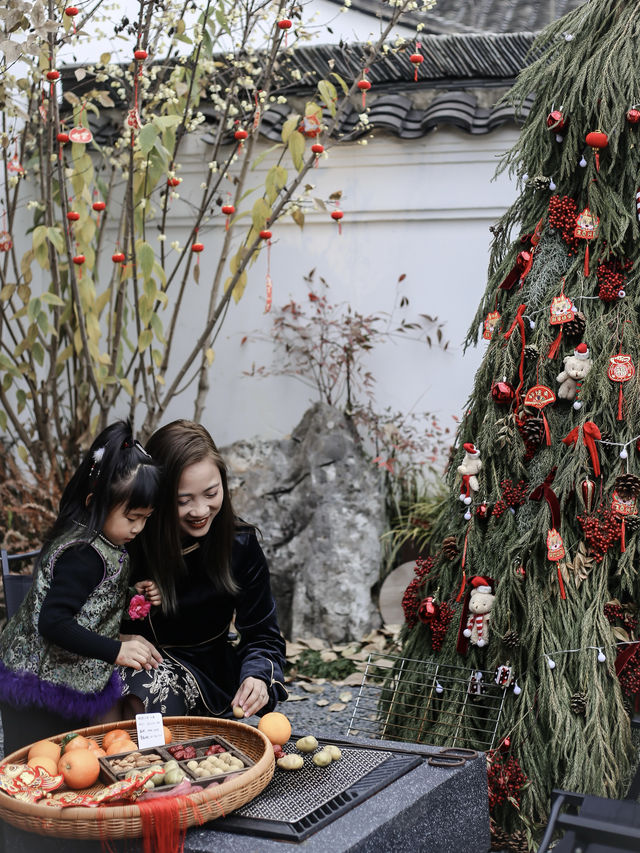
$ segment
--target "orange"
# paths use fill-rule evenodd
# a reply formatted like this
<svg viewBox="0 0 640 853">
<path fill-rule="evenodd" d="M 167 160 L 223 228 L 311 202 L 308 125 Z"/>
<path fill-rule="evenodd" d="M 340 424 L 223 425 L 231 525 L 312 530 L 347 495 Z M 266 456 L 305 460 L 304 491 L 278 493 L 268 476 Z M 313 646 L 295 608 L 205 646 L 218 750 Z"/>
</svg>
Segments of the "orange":
<svg viewBox="0 0 640 853">
<path fill-rule="evenodd" d="M 269 712 L 260 718 L 258 725 L 258 730 L 265 734 L 272 744 L 284 745 L 290 739 L 292 730 L 290 722 L 286 716 L 279 712 Z"/>
<path fill-rule="evenodd" d="M 101 747 L 96 743 L 98 742 L 93 741 L 88 748 L 88 749 L 98 757 L 106 755 L 106 751 Z M 91 745 L 95 742 L 95 746 Z"/>
<path fill-rule="evenodd" d="M 121 753 L 124 753 L 137 750 L 137 745 L 128 737 L 126 738 L 119 738 L 112 742 L 112 744 L 107 748 L 106 753 L 108 756 Z"/>
<path fill-rule="evenodd" d="M 109 748 L 114 740 L 121 738 L 129 739 L 129 735 L 125 729 L 113 729 L 106 732 L 103 737 L 102 742 L 102 747 L 105 751 Z"/>
<path fill-rule="evenodd" d="M 60 746 L 48 740 L 42 740 L 33 744 L 29 749 L 27 757 L 29 759 L 33 756 L 46 756 L 57 762 L 59 759 L 61 752 Z"/>
<path fill-rule="evenodd" d="M 171 730 L 166 726 L 163 726 L 163 730 L 165 739 L 165 745 L 171 743 L 173 738 Z"/>
<path fill-rule="evenodd" d="M 89 739 L 81 735 L 77 735 L 66 743 L 63 749 L 63 754 L 66 754 L 77 749 L 87 749 L 89 744 Z"/>
<path fill-rule="evenodd" d="M 49 775 L 53 776 L 58 775 L 57 761 L 46 755 L 42 755 L 34 754 L 27 762 L 30 767 L 40 767 L 46 771 Z"/>
<path fill-rule="evenodd" d="M 88 788 L 96 782 L 100 773 L 100 765 L 98 759 L 94 753 L 87 749 L 78 748 L 64 754 L 58 762 L 58 772 L 63 775 L 65 784 L 70 788 L 75 790 Z"/>
</svg>

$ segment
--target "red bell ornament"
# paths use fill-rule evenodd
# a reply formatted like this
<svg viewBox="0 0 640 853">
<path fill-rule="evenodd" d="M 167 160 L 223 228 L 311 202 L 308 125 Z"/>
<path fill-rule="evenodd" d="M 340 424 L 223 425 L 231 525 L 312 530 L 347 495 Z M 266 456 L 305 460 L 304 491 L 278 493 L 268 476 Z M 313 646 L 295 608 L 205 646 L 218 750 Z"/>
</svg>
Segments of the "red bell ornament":
<svg viewBox="0 0 640 853">
<path fill-rule="evenodd" d="M 134 52 L 134 59 L 137 61 L 143 61 L 148 58 L 148 54 L 146 50 L 142 49 L 136 49 Z"/>
<path fill-rule="evenodd" d="M 494 383 L 491 389 L 491 394 L 493 401 L 500 405 L 506 405 L 513 402 L 515 395 L 515 390 L 512 385 L 504 379 Z"/>
<path fill-rule="evenodd" d="M 361 79 L 357 84 L 357 88 L 361 91 L 362 95 L 362 108 L 365 109 L 366 107 L 366 93 L 371 89 L 372 85 L 367 79 Z"/>
<path fill-rule="evenodd" d="M 235 209 L 234 205 L 230 204 L 226 204 L 222 206 L 221 210 L 224 215 L 229 216 L 233 215 L 235 213 Z"/>
<path fill-rule="evenodd" d="M 285 31 L 291 28 L 292 26 L 292 21 L 289 19 L 284 18 L 284 19 L 279 20 L 277 24 L 278 28 Z"/>
<path fill-rule="evenodd" d="M 66 132 L 61 132 L 57 134 L 56 139 L 59 144 L 62 145 L 68 142 L 69 142 L 69 136 Z"/>
<path fill-rule="evenodd" d="M 594 481 L 587 478 L 581 484 L 581 497 L 583 505 L 587 513 L 591 512 L 593 507 L 596 491 L 596 485 Z"/>
<path fill-rule="evenodd" d="M 6 252 L 10 251 L 13 246 L 12 238 L 8 231 L 2 230 L 0 233 L 0 252 Z"/>
<path fill-rule="evenodd" d="M 585 142 L 591 147 L 595 154 L 596 166 L 596 170 L 599 171 L 600 165 L 600 161 L 599 156 L 600 150 L 606 148 L 609 142 L 607 134 L 601 131 L 597 130 L 588 133 L 585 138 Z"/>
<path fill-rule="evenodd" d="M 201 253 L 204 249 L 204 244 L 203 244 L 199 242 L 194 242 L 191 247 L 191 251 L 197 254 Z"/>
<path fill-rule="evenodd" d="M 311 146 L 311 150 L 313 153 L 318 155 L 324 152 L 324 146 L 319 143 L 315 143 Z"/>
<path fill-rule="evenodd" d="M 247 131 L 243 129 L 239 129 L 234 132 L 234 139 L 239 142 L 238 149 L 238 153 L 242 152 L 243 146 L 243 142 L 247 139 L 248 135 Z"/>
<path fill-rule="evenodd" d="M 67 220 L 71 222 L 74 222 L 79 220 L 80 219 L 80 215 L 78 212 L 74 211 L 69 211 L 66 215 Z"/>
<path fill-rule="evenodd" d="M 92 209 L 97 212 L 101 212 L 105 210 L 106 208 L 106 203 L 103 201 L 97 201 L 92 204 Z"/>
<path fill-rule="evenodd" d="M 82 266 L 85 262 L 86 258 L 83 254 L 79 254 L 79 255 L 73 257 L 73 263 L 77 265 L 78 266 Z"/>
<path fill-rule="evenodd" d="M 111 258 L 114 263 L 123 263 L 125 260 L 125 254 L 121 252 L 114 252 L 116 253 L 112 254 L 112 258 Z"/>
<path fill-rule="evenodd" d="M 418 78 L 418 70 L 420 66 L 424 60 L 424 57 L 421 53 L 417 52 L 412 54 L 411 54 L 409 58 L 411 63 L 414 65 L 414 82 L 417 82 Z M 420 43 L 416 43 L 416 51 L 418 51 L 420 47 Z"/>
</svg>

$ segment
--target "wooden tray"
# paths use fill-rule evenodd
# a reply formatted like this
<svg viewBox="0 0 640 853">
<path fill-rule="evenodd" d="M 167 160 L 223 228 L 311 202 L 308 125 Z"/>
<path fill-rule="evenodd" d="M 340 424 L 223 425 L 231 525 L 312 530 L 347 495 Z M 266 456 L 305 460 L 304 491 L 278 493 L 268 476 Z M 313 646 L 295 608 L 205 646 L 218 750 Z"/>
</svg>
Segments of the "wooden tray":
<svg viewBox="0 0 640 853">
<path fill-rule="evenodd" d="M 250 801 L 265 788 L 273 776 L 275 765 L 273 750 L 270 741 L 258 729 L 244 723 L 208 717 L 166 717 L 163 722 L 171 729 L 175 742 L 211 736 L 221 736 L 255 763 L 243 772 L 229 778 L 220 785 L 179 798 L 181 825 L 185 827 L 201 824 L 227 814 Z M 136 804 L 107 804 L 94 808 L 75 807 L 57 808 L 37 804 L 28 804 L 15 799 L 0 790 L 0 817 L 20 829 L 43 835 L 71 838 L 92 839 L 110 839 L 142 836 L 143 830 L 140 809 Z M 136 734 L 135 720 L 76 730 L 81 734 L 94 738 L 100 743 L 105 732 L 115 728 L 125 729 L 131 736 Z M 3 758 L 3 763 L 26 763 L 29 745 Z M 105 787 L 101 781 L 88 790 L 95 791 Z M 65 733 L 51 738 L 54 742 L 60 742 Z"/>
</svg>

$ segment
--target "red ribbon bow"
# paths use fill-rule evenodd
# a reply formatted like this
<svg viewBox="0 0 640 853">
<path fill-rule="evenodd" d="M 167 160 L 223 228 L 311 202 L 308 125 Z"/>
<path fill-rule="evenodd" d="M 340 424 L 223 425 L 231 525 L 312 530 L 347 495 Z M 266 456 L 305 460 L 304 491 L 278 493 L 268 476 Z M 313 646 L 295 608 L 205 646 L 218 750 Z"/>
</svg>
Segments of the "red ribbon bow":
<svg viewBox="0 0 640 853">
<path fill-rule="evenodd" d="M 589 452 L 595 477 L 599 477 L 601 472 L 597 448 L 595 442 L 601 439 L 601 434 L 599 429 L 595 423 L 591 421 L 587 421 L 581 427 L 577 426 L 561 441 L 567 445 L 572 445 L 577 443 L 580 429 L 582 429 L 582 439 Z"/>
</svg>

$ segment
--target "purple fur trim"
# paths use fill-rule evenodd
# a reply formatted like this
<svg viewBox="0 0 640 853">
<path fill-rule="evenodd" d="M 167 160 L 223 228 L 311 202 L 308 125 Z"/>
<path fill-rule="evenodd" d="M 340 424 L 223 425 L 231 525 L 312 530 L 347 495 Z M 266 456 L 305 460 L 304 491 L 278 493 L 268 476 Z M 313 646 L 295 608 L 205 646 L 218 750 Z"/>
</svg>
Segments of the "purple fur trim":
<svg viewBox="0 0 640 853">
<path fill-rule="evenodd" d="M 41 707 L 59 714 L 73 718 L 90 718 L 105 712 L 115 704 L 122 694 L 122 682 L 117 672 L 113 672 L 105 688 L 98 693 L 83 693 L 65 685 L 58 685 L 40 679 L 33 673 L 11 671 L 0 661 L 0 700 L 15 708 L 30 707 Z"/>
</svg>

